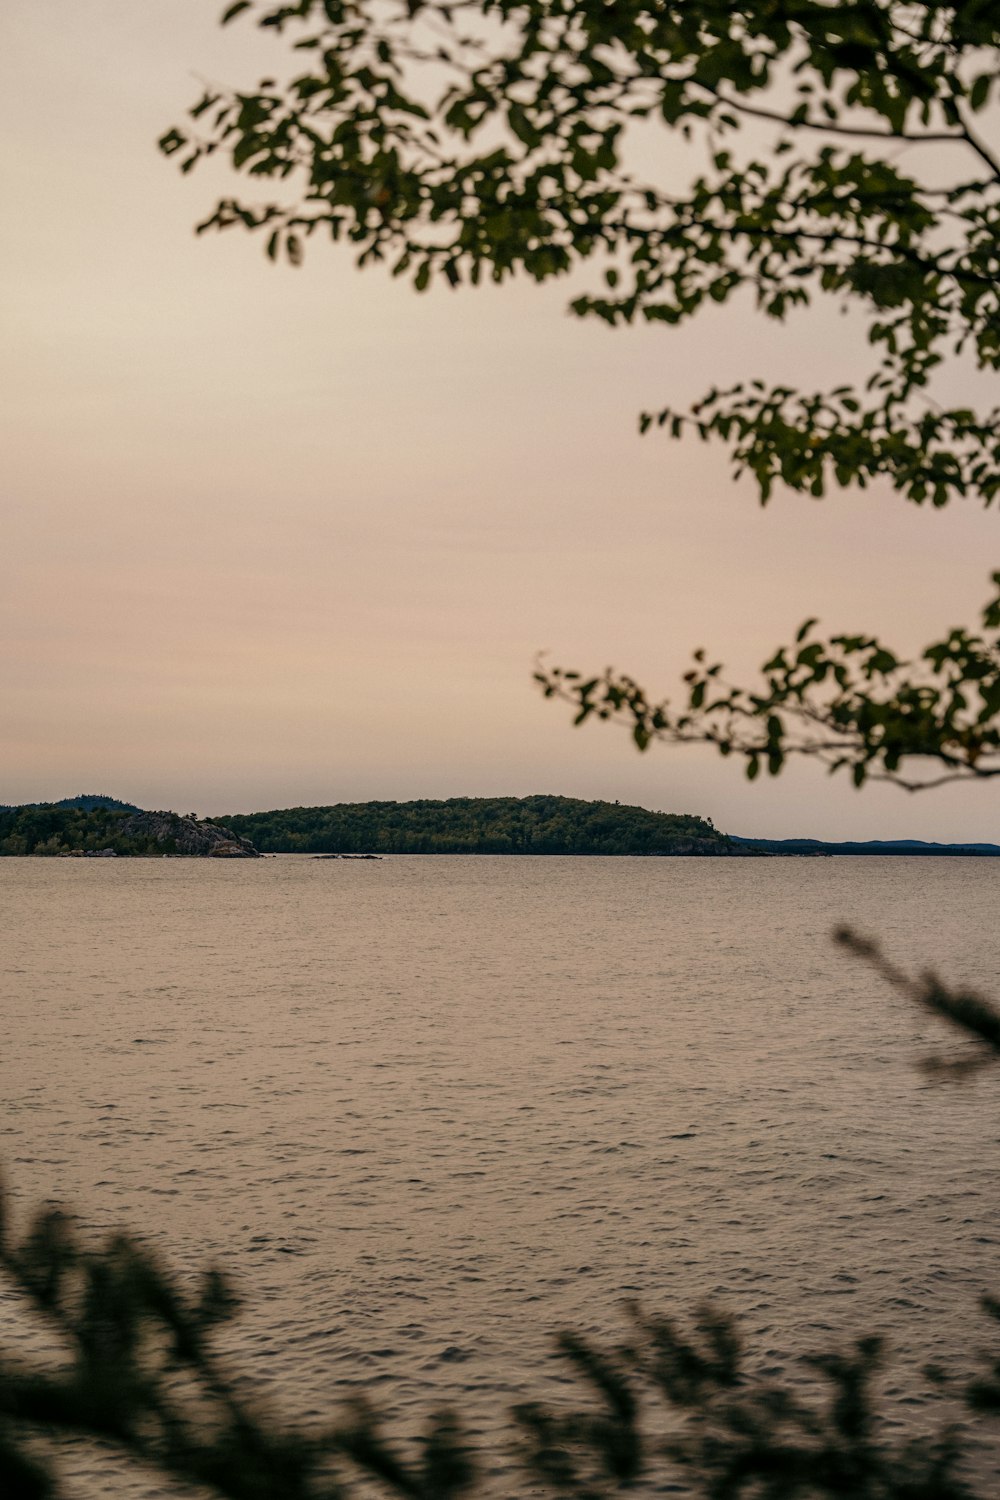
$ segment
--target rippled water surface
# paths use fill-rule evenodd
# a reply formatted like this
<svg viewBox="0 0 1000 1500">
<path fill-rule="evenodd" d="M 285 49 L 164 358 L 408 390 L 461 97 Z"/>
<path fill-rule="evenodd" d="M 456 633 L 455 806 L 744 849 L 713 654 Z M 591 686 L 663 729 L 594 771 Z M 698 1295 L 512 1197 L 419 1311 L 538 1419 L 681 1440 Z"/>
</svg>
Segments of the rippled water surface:
<svg viewBox="0 0 1000 1500">
<path fill-rule="evenodd" d="M 622 1335 L 626 1298 L 669 1312 L 710 1297 L 736 1313 L 763 1369 L 789 1372 L 799 1354 L 859 1332 L 884 1331 L 896 1350 L 905 1421 L 920 1424 L 908 1372 L 985 1341 L 976 1298 L 998 1287 L 997 1077 L 960 1087 L 929 1084 L 914 1068 L 920 1055 L 951 1040 L 828 942 L 832 923 L 845 918 L 879 934 L 892 954 L 994 992 L 1000 989 L 999 862 L 954 859 L 741 860 L 401 857 L 363 863 L 286 857 L 257 862 L 0 860 L 1 1157 L 19 1206 L 50 1198 L 78 1207 L 87 1225 L 141 1230 L 183 1275 L 212 1257 L 233 1273 L 249 1304 L 230 1339 L 241 1365 L 284 1406 L 313 1413 L 362 1388 L 405 1426 L 440 1400 L 458 1401 L 488 1441 L 512 1399 L 558 1390 L 550 1335 L 564 1325 L 609 1339 Z M 84 1494 L 132 1495 L 129 1483 L 81 1459 Z"/>
</svg>

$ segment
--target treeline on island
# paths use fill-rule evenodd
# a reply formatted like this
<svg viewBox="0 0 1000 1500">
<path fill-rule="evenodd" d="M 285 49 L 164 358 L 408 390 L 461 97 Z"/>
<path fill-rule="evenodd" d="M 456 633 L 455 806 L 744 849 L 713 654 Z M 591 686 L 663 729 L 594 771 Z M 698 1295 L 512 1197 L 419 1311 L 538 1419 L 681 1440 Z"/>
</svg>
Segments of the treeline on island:
<svg viewBox="0 0 1000 1500">
<path fill-rule="evenodd" d="M 0 855 L 73 856 L 148 856 L 181 855 L 211 857 L 255 857 L 257 850 L 230 830 L 171 812 L 149 812 L 134 810 L 106 798 L 106 805 L 90 806 L 59 804 L 42 804 L 0 809 Z M 75 805 L 92 799 L 71 799 Z"/>
<path fill-rule="evenodd" d="M 524 798 L 507 797 L 342 804 L 221 817 L 216 820 L 252 842 L 263 853 L 512 854 L 547 855 L 721 855 L 741 853 L 706 820 L 693 815 L 656 813 L 639 807 L 540 794 Z"/>
<path fill-rule="evenodd" d="M 61 799 L 52 803 L 40 804 L 0 804 L 0 813 L 22 811 L 27 806 L 44 806 L 62 809 L 82 809 L 88 811 L 97 808 L 112 808 L 125 812 L 137 813 L 142 810 L 135 805 L 104 794 L 83 794 L 78 796 Z"/>
<path fill-rule="evenodd" d="M 460 798 L 443 801 L 375 802 L 277 810 L 202 821 L 170 812 L 143 812 L 106 798 L 80 797 L 57 803 L 0 808 L 0 855 L 79 856 L 141 856 L 172 855 L 253 857 L 257 852 L 335 854 L 387 853 L 416 854 L 723 855 L 745 852 L 704 819 L 693 815 L 656 813 L 639 807 L 553 796 L 521 798 Z"/>
<path fill-rule="evenodd" d="M 372 802 L 286 809 L 201 820 L 195 815 L 144 811 L 109 797 L 83 796 L 52 803 L 0 808 L 0 855 L 82 855 L 254 857 L 259 853 L 354 855 L 377 854 L 662 855 L 747 857 L 869 855 L 999 857 L 1000 845 L 986 843 L 944 844 L 907 840 L 828 843 L 811 839 L 750 839 L 719 833 L 710 820 L 688 814 L 667 814 L 621 803 L 541 795 L 524 797 Z"/>
</svg>

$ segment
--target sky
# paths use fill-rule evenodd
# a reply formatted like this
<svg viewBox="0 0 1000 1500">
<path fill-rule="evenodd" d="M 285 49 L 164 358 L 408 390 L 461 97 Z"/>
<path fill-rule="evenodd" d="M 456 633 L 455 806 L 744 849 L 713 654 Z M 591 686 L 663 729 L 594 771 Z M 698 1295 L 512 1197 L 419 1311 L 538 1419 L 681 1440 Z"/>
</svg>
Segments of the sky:
<svg viewBox="0 0 1000 1500">
<path fill-rule="evenodd" d="M 636 435 L 640 410 L 690 402 L 713 383 L 758 375 L 827 384 L 859 374 L 857 326 L 823 311 L 775 329 L 744 311 L 711 311 L 683 329 L 614 330 L 569 316 L 566 283 L 418 294 L 377 270 L 357 271 L 348 250 L 316 246 L 299 270 L 266 262 L 262 241 L 234 233 L 195 237 L 192 226 L 215 205 L 211 177 L 181 177 L 154 145 L 211 80 L 246 87 L 283 65 L 281 41 L 239 25 L 219 29 L 217 0 L 139 6 L 129 0 L 5 0 L 0 15 L 0 522 L 0 804 L 102 791 L 142 805 L 211 814 L 352 800 L 559 793 L 710 816 L 721 829 L 750 836 L 1000 838 L 1000 806 L 987 787 L 952 787 L 914 797 L 890 787 L 855 788 L 809 764 L 749 785 L 736 766 L 700 749 L 636 751 L 617 727 L 571 728 L 568 710 L 544 701 L 530 681 L 536 654 L 589 670 L 615 665 L 666 695 L 698 646 L 745 677 L 810 614 L 829 629 L 872 630 L 905 651 L 974 616 L 1000 558 L 997 515 L 971 505 L 924 512 L 885 489 L 815 501 L 783 494 L 762 510 L 749 484 L 731 481 L 725 450 Z"/>
</svg>

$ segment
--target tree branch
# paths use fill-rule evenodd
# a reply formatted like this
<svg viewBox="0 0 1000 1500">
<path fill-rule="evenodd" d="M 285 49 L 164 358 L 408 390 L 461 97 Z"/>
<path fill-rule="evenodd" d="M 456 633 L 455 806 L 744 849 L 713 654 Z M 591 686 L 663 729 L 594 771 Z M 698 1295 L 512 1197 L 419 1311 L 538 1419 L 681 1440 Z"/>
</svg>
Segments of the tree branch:
<svg viewBox="0 0 1000 1500">
<path fill-rule="evenodd" d="M 873 127 L 849 126 L 831 121 L 824 122 L 807 119 L 797 119 L 763 107 L 743 103 L 698 80 L 691 80 L 711 94 L 723 105 L 740 113 L 780 124 L 794 130 L 805 129 L 841 136 L 901 142 L 909 144 L 948 143 L 965 144 L 968 139 L 964 132 L 931 132 L 915 134 L 904 131 L 881 130 Z"/>
</svg>

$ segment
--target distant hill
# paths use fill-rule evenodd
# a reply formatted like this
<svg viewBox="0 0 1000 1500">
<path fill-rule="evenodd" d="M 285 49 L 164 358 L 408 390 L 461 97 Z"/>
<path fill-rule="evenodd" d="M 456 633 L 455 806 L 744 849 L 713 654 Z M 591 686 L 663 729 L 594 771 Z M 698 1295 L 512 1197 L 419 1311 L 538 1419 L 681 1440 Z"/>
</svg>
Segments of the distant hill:
<svg viewBox="0 0 1000 1500">
<path fill-rule="evenodd" d="M 80 796 L 62 799 L 51 803 L 34 803 L 15 805 L 0 805 L 0 812 L 16 811 L 28 807 L 52 807 L 62 809 L 78 809 L 88 811 L 103 808 L 135 813 L 142 810 L 136 806 L 112 797 L 98 794 L 81 794 Z"/>
<path fill-rule="evenodd" d="M 542 795 L 522 798 L 459 798 L 442 801 L 374 802 L 288 809 L 219 818 L 215 820 L 247 838 L 262 852 L 573 855 L 729 855 L 740 852 L 707 821 L 694 815 L 657 813 L 635 806 Z"/>
<path fill-rule="evenodd" d="M 120 805 L 87 808 L 75 805 L 75 800 L 67 804 L 36 804 L 18 808 L 0 809 L 0 855 L 71 856 L 85 857 L 182 855 L 208 857 L 256 857 L 257 852 L 249 842 L 230 831 L 171 812 L 147 812 Z"/>
<path fill-rule="evenodd" d="M 913 840 L 879 840 L 847 842 L 827 842 L 811 839 L 788 839 L 782 840 L 748 839 L 732 836 L 733 843 L 753 851 L 779 855 L 826 855 L 935 856 L 1000 857 L 1000 845 L 984 843 L 946 844 Z"/>
</svg>

